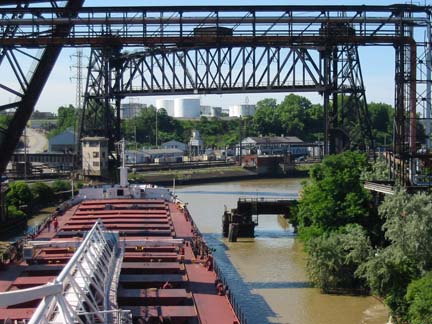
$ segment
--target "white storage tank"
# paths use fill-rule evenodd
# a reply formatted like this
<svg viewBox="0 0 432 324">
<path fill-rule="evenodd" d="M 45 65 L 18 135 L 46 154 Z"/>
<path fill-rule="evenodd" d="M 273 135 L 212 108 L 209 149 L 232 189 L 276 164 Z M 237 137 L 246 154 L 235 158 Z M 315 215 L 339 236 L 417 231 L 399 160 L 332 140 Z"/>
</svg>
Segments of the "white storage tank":
<svg viewBox="0 0 432 324">
<path fill-rule="evenodd" d="M 201 109 L 200 103 L 200 99 L 198 98 L 178 98 L 174 100 L 174 117 L 181 118 L 199 118 Z"/>
<path fill-rule="evenodd" d="M 174 100 L 170 99 L 157 99 L 156 102 L 156 106 L 157 110 L 164 108 L 169 116 L 174 116 Z"/>
<path fill-rule="evenodd" d="M 229 115 L 230 117 L 234 117 L 253 116 L 255 113 L 255 105 L 247 104 L 243 104 L 239 105 L 234 105 L 229 107 Z"/>
</svg>

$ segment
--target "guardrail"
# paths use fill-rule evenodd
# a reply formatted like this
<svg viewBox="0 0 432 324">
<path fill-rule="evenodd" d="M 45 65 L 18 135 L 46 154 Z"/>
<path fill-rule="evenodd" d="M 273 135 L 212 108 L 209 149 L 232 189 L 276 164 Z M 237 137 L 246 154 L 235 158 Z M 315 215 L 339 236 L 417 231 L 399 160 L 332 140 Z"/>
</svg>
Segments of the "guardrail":
<svg viewBox="0 0 432 324">
<path fill-rule="evenodd" d="M 240 304 L 237 299 L 237 298 L 233 292 L 229 289 L 228 290 L 228 298 L 232 307 L 240 322 L 240 324 L 247 324 L 247 319 L 245 314 L 242 309 Z M 223 274 L 216 261 L 217 260 L 213 260 L 213 266 L 214 270 L 218 277 L 221 281 L 224 286 L 229 288 L 229 284 L 228 281 Z"/>
</svg>

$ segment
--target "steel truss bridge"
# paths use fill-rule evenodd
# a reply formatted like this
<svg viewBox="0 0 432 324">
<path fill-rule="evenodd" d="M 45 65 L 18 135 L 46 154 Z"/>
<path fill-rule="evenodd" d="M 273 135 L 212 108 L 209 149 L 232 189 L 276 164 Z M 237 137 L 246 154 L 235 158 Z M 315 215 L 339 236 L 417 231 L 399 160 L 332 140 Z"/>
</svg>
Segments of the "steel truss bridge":
<svg viewBox="0 0 432 324">
<path fill-rule="evenodd" d="M 120 102 L 126 96 L 228 93 L 241 92 L 294 92 L 317 91 L 322 95 L 325 113 L 323 128 L 329 153 L 343 149 L 349 141 L 343 127 L 347 114 L 355 115 L 361 122 L 361 131 L 366 145 L 373 146 L 358 50 L 359 46 L 391 46 L 395 51 L 395 98 L 394 153 L 400 163 L 410 164 L 416 153 L 416 125 L 419 112 L 426 121 L 426 132 L 430 135 L 431 81 L 431 7 L 408 5 L 370 6 L 215 6 L 193 7 L 189 6 L 169 7 L 84 7 L 84 0 L 72 1 L 5 1 L 0 4 L 0 72 L 8 78 L 0 78 L 0 89 L 8 96 L 17 98 L 0 106 L 0 110 L 12 109 L 14 113 L 11 121 L 0 137 L 0 171 L 4 170 L 54 65 L 62 47 L 91 47 L 81 125 L 81 135 L 91 134 L 104 135 L 114 140 L 120 138 Z M 397 176 L 404 177 L 406 167 L 402 167 Z"/>
</svg>

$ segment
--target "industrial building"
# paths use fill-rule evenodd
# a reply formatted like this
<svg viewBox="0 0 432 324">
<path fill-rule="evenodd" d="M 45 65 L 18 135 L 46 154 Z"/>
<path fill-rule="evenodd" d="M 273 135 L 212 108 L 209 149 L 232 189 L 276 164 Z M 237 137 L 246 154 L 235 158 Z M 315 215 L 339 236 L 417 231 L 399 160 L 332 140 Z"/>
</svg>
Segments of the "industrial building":
<svg viewBox="0 0 432 324">
<path fill-rule="evenodd" d="M 189 151 L 192 156 L 196 156 L 201 154 L 203 151 L 204 147 L 204 143 L 202 139 L 201 140 L 200 132 L 197 130 L 192 130 L 192 135 L 189 142 Z"/>
<path fill-rule="evenodd" d="M 122 103 L 120 109 L 121 119 L 130 119 L 138 116 L 141 111 L 147 108 L 146 104 L 130 102 L 131 103 Z"/>
<path fill-rule="evenodd" d="M 86 176 L 107 177 L 108 173 L 108 139 L 103 137 L 85 137 L 81 139 L 82 145 L 82 165 L 83 175 Z"/>
<path fill-rule="evenodd" d="M 260 155 L 274 155 L 290 153 L 294 156 L 300 156 L 309 154 L 308 147 L 302 140 L 297 137 L 292 136 L 286 137 L 283 136 L 279 137 L 269 137 L 248 137 L 242 140 L 241 144 L 242 148 L 242 155 L 249 155 L 253 154 Z"/>
<path fill-rule="evenodd" d="M 152 163 L 164 163 L 181 162 L 183 157 L 184 153 L 182 150 L 178 149 L 170 148 L 172 149 L 146 149 L 142 150 L 145 162 Z"/>
<path fill-rule="evenodd" d="M 161 144 L 161 147 L 164 149 L 178 149 L 184 151 L 182 152 L 187 152 L 188 148 L 187 144 L 185 144 L 181 142 L 174 140 L 172 140 Z"/>
<path fill-rule="evenodd" d="M 72 130 L 68 129 L 63 132 L 53 137 L 48 140 L 48 151 L 51 152 L 74 153 L 76 152 L 78 137 L 76 133 Z"/>
</svg>

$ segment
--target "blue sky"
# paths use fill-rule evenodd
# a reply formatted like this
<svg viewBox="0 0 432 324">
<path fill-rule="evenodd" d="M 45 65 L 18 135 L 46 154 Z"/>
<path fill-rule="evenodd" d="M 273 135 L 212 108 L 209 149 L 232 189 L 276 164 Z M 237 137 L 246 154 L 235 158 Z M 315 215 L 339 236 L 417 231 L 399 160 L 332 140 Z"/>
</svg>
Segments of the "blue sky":
<svg viewBox="0 0 432 324">
<path fill-rule="evenodd" d="M 394 50 L 390 47 L 369 47 L 360 49 L 360 56 L 368 101 L 382 102 L 393 104 L 394 100 Z M 60 105 L 75 104 L 75 81 L 71 80 L 74 75 L 69 66 L 74 64 L 71 55 L 75 53 L 73 49 L 64 49 L 51 75 L 36 107 L 39 111 L 55 111 Z M 197 0 L 181 2 L 177 1 L 149 0 L 125 0 L 121 1 L 111 0 L 86 0 L 85 6 L 143 5 L 147 6 L 158 5 L 166 6 L 183 4 L 187 5 L 268 5 L 270 1 L 248 1 L 242 0 L 216 1 Z M 211 95 L 201 96 L 201 104 L 208 105 L 223 106 L 227 107 L 233 104 L 243 103 L 247 100 L 250 104 L 264 98 L 271 97 L 282 100 L 286 93 L 243 94 L 231 95 Z M 271 0 L 272 5 L 318 5 L 322 4 L 343 5 L 360 5 L 364 4 L 375 5 L 385 5 L 397 3 L 407 3 L 411 1 L 367 1 L 337 0 L 329 1 L 315 0 L 291 1 Z M 154 104 L 157 97 L 140 97 L 131 100 L 150 104 Z M 322 98 L 316 93 L 303 94 L 314 103 L 322 103 Z M 432 0 L 412 1 L 413 4 L 432 5 Z M 125 102 L 130 101 L 126 97 Z"/>
</svg>

